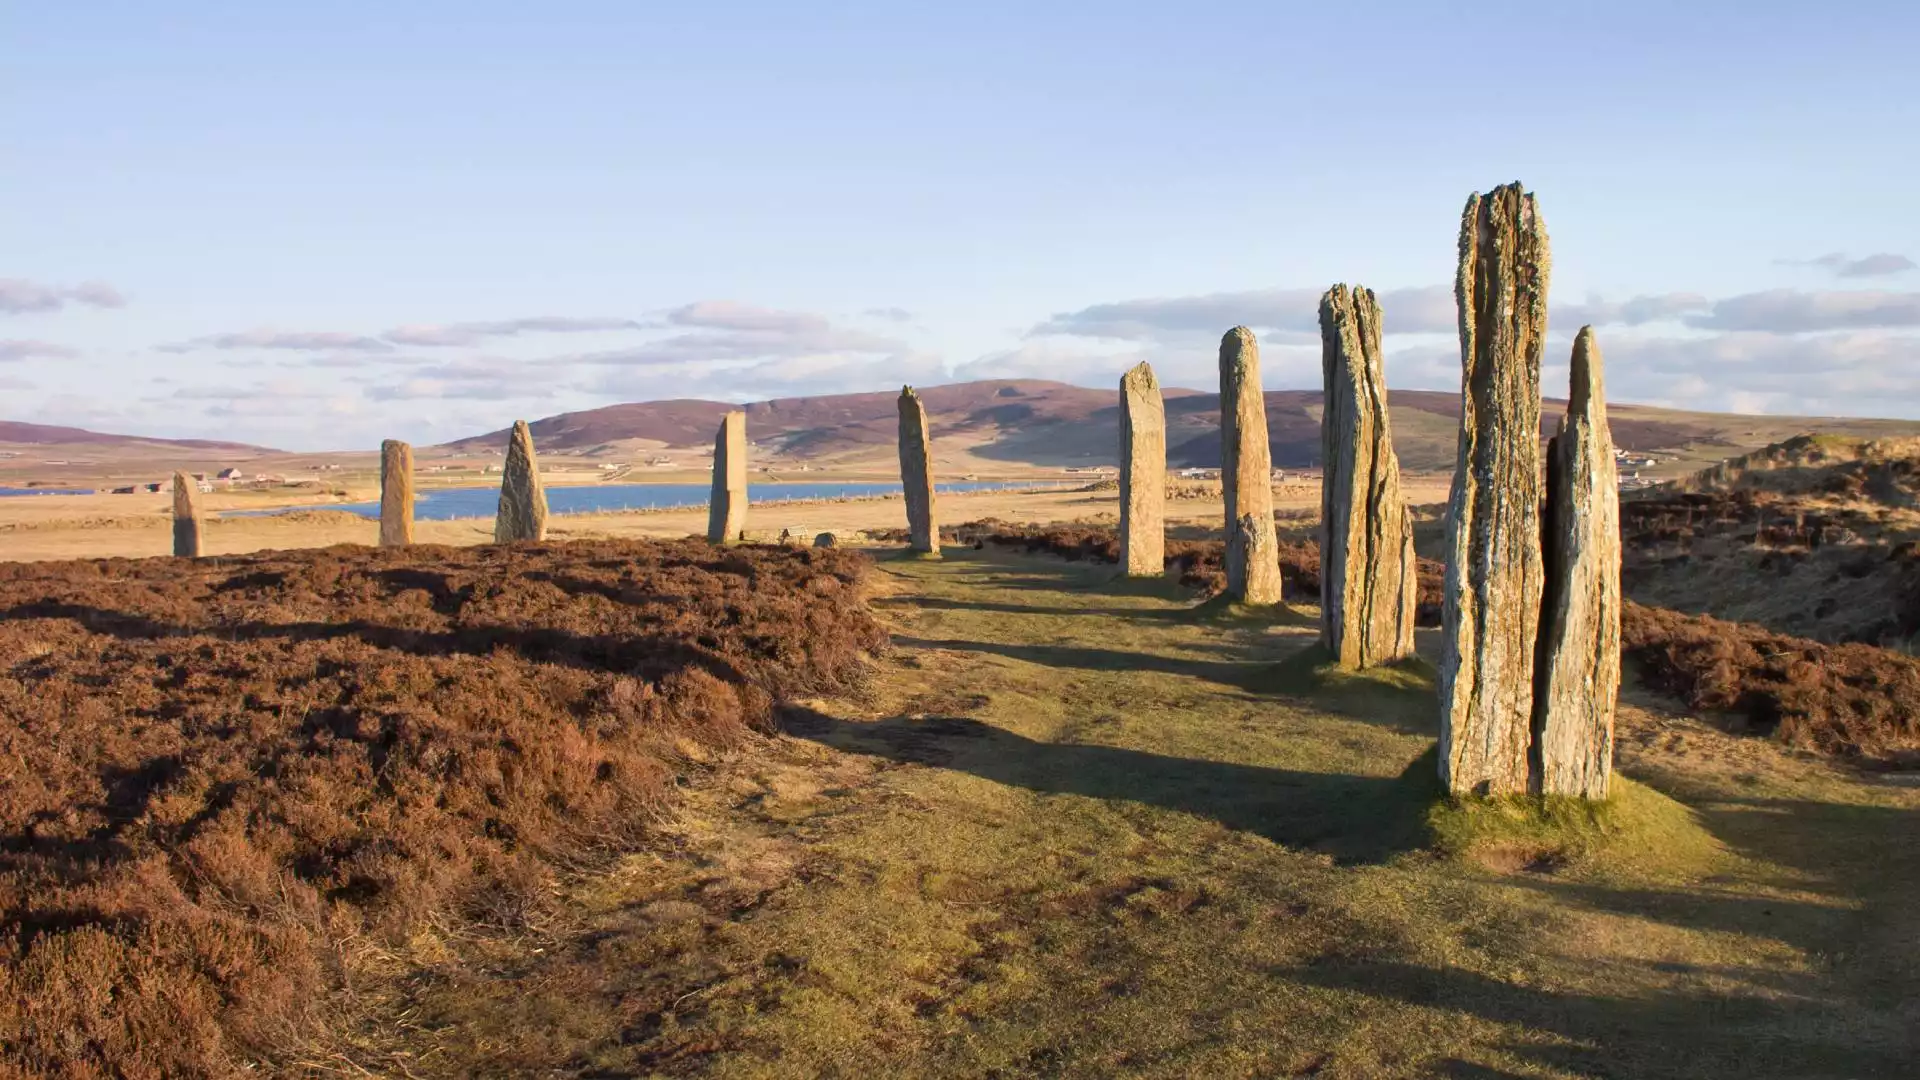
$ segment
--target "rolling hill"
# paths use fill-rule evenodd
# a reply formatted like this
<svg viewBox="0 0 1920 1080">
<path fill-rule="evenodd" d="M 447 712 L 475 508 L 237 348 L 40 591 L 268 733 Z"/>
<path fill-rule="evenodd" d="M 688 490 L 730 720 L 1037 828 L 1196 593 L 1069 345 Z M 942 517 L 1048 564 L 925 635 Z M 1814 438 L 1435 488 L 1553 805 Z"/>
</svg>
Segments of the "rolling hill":
<svg viewBox="0 0 1920 1080">
<path fill-rule="evenodd" d="M 749 435 L 762 455 L 833 464 L 882 463 L 894 452 L 897 392 L 889 391 L 772 400 L 739 406 L 717 401 L 679 400 L 624 404 L 548 417 L 530 424 L 540 450 L 592 455 L 649 449 L 708 447 L 723 413 L 734 407 L 747 412 Z M 986 465 L 1055 467 L 1112 464 L 1118 459 L 1116 392 L 1041 380 L 991 380 L 920 388 L 937 441 Z M 1920 434 L 1920 422 L 1700 413 L 1616 403 L 1610 409 L 1614 440 L 1625 449 L 1676 454 L 1684 465 L 1705 464 L 1809 430 L 1863 437 Z M 1431 472 L 1453 468 L 1461 399 L 1453 392 L 1402 390 L 1390 394 L 1395 441 L 1405 469 Z M 1169 460 L 1175 466 L 1210 467 L 1219 465 L 1218 394 L 1179 388 L 1166 389 Z M 1309 467 L 1320 460 L 1320 391 L 1278 390 L 1266 393 L 1272 459 L 1278 467 Z M 501 430 L 448 444 L 453 451 L 501 447 L 507 432 Z M 1548 399 L 1543 410 L 1543 437 L 1556 427 L 1565 402 Z"/>
<path fill-rule="evenodd" d="M 0 445 L 82 447 L 92 450 L 137 450 L 146 449 L 238 452 L 250 454 L 271 454 L 279 451 L 247 444 L 215 440 L 189 439 L 171 439 L 104 433 L 78 428 L 0 420 Z"/>
</svg>

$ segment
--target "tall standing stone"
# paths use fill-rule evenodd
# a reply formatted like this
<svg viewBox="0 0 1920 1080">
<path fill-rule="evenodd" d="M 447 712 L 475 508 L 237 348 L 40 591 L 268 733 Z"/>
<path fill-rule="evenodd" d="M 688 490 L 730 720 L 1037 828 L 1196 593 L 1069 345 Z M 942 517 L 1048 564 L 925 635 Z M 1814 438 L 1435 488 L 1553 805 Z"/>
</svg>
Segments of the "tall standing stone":
<svg viewBox="0 0 1920 1080">
<path fill-rule="evenodd" d="M 1600 799 L 1607 797 L 1611 768 L 1614 716 L 1621 671 L 1621 552 L 1617 472 L 1606 412 L 1601 355 L 1589 326 L 1577 335 L 1572 352 L 1570 401 L 1558 432 L 1548 447 L 1548 495 L 1543 547 L 1545 571 L 1533 731 L 1539 773 L 1537 788 L 1544 794 Z"/>
<path fill-rule="evenodd" d="M 1166 438 L 1164 406 L 1161 390 L 1153 370 L 1143 361 L 1125 373 L 1120 382 L 1120 536 L 1122 573 L 1129 576 L 1161 576 L 1164 572 L 1164 529 Z"/>
<path fill-rule="evenodd" d="M 407 546 L 413 542 L 413 508 L 414 500 L 412 448 L 409 444 L 396 440 L 386 440 L 382 442 L 380 479 L 381 489 L 379 544 L 383 547 Z"/>
<path fill-rule="evenodd" d="M 1322 519 L 1323 534 L 1320 563 L 1322 643 L 1343 668 L 1363 668 L 1404 658 L 1413 653 L 1417 584 L 1412 522 L 1401 494 L 1398 462 L 1391 441 L 1381 350 L 1381 311 L 1372 290 L 1341 284 L 1324 295 L 1320 309 L 1324 376 Z"/>
<path fill-rule="evenodd" d="M 1547 235 L 1533 196 L 1514 183 L 1468 199 L 1462 221 L 1456 286 L 1463 365 L 1463 411 L 1448 516 L 1448 554 L 1443 603 L 1443 650 L 1438 679 L 1441 716 L 1439 770 L 1444 787 L 1452 793 L 1505 794 L 1528 791 L 1534 666 L 1543 578 L 1541 543 L 1540 366 L 1546 328 L 1550 260 Z"/>
<path fill-rule="evenodd" d="M 172 482 L 172 512 L 173 554 L 178 557 L 197 558 L 202 554 L 202 533 L 195 498 L 198 483 L 183 471 L 175 471 Z"/>
<path fill-rule="evenodd" d="M 899 453 L 904 494 L 909 524 L 909 546 L 911 551 L 928 554 L 938 554 L 940 549 L 929 430 L 923 402 L 911 387 L 906 386 L 899 397 Z"/>
<path fill-rule="evenodd" d="M 708 540 L 717 544 L 738 543 L 745 525 L 748 500 L 746 459 L 745 412 L 735 410 L 725 415 L 716 435 L 710 504 Z"/>
<path fill-rule="evenodd" d="M 515 421 L 503 469 L 495 531 L 495 542 L 502 543 L 545 540 L 548 509 L 531 434 L 526 421 Z"/>
<path fill-rule="evenodd" d="M 1281 600 L 1282 583 L 1272 505 L 1271 462 L 1257 342 L 1253 333 L 1244 326 L 1231 329 L 1222 339 L 1219 355 L 1221 390 L 1222 481 L 1225 507 L 1227 597 L 1247 604 L 1275 604 Z"/>
</svg>

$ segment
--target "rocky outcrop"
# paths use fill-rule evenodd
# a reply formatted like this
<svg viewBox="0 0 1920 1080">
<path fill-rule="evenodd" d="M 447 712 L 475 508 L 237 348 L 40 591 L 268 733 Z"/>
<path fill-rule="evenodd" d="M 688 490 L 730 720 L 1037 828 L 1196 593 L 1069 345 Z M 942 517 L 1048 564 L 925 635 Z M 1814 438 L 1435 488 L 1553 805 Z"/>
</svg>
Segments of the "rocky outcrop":
<svg viewBox="0 0 1920 1080">
<path fill-rule="evenodd" d="M 1278 604 L 1282 585 L 1272 507 L 1271 465 L 1264 397 L 1261 383 L 1258 346 L 1254 334 L 1243 325 L 1225 333 L 1219 351 L 1221 394 L 1222 480 L 1225 509 L 1227 597 L 1248 604 Z"/>
<path fill-rule="evenodd" d="M 1606 412 L 1601 355 L 1589 326 L 1580 331 L 1573 346 L 1569 403 L 1558 432 L 1549 445 L 1543 554 L 1545 573 L 1533 707 L 1536 791 L 1598 800 L 1608 795 L 1616 699 L 1620 680 L 1622 604 L 1618 480 Z"/>
<path fill-rule="evenodd" d="M 197 558 L 202 554 L 202 535 L 195 497 L 197 482 L 184 472 L 175 471 L 172 481 L 172 518 L 173 554 L 178 557 Z"/>
<path fill-rule="evenodd" d="M 724 416 L 716 435 L 710 501 L 708 541 L 718 544 L 738 543 L 745 527 L 748 498 L 747 487 L 745 417 L 744 411 L 731 411 Z"/>
<path fill-rule="evenodd" d="M 412 450 L 409 444 L 396 440 L 386 440 L 382 442 L 380 476 L 381 489 L 379 543 L 383 547 L 407 546 L 413 542 L 413 509 L 414 499 Z"/>
<path fill-rule="evenodd" d="M 1123 575 L 1160 577 L 1164 572 L 1164 512 L 1166 493 L 1166 433 L 1164 403 L 1157 379 L 1149 364 L 1142 362 L 1126 372 L 1120 382 L 1120 558 Z"/>
<path fill-rule="evenodd" d="M 1418 589 L 1412 523 L 1400 490 L 1399 467 L 1391 441 L 1381 351 L 1381 311 L 1371 290 L 1341 284 L 1326 293 L 1320 305 L 1324 384 L 1321 573 L 1321 642 L 1341 667 L 1358 669 L 1398 660 L 1413 653 Z"/>
<path fill-rule="evenodd" d="M 1533 196 L 1514 184 L 1469 198 L 1462 221 L 1456 286 L 1463 366 L 1463 406 L 1457 462 L 1449 504 L 1439 691 L 1441 710 L 1439 769 L 1444 788 L 1453 793 L 1504 794 L 1527 791 L 1536 649 L 1543 578 L 1539 508 L 1542 494 L 1539 428 L 1541 355 L 1546 329 L 1550 259 L 1547 235 Z"/>
<path fill-rule="evenodd" d="M 495 542 L 502 543 L 545 540 L 548 509 L 531 434 L 525 421 L 516 421 L 513 426 L 503 469 L 495 531 Z"/>
<path fill-rule="evenodd" d="M 939 539 L 929 430 L 924 405 L 913 389 L 905 386 L 899 399 L 899 454 L 904 495 L 909 525 L 909 546 L 912 551 L 925 554 L 939 554 Z"/>
</svg>

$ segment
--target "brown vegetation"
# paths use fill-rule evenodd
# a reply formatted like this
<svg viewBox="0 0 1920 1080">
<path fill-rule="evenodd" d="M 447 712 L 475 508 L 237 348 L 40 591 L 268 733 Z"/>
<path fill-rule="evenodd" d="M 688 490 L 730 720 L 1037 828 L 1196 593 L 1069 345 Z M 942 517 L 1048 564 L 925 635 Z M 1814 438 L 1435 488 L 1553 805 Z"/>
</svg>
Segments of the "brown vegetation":
<svg viewBox="0 0 1920 1080">
<path fill-rule="evenodd" d="M 1861 644 L 1832 645 L 1773 633 L 1760 627 L 1628 603 L 1623 614 L 1622 636 L 1625 653 L 1641 663 L 1645 682 L 1680 696 L 1692 708 L 1734 715 L 1754 733 L 1771 734 L 1789 746 L 1895 767 L 1920 766 L 1920 660 L 1894 651 Z"/>
<path fill-rule="evenodd" d="M 1826 641 L 1900 645 L 1920 633 L 1920 513 L 1920 454 L 1911 440 L 1856 441 L 1808 435 L 1738 458 L 1673 484 L 1635 494 L 1622 501 L 1623 580 L 1628 593 L 1645 602 L 1765 625 L 1774 631 Z"/>
<path fill-rule="evenodd" d="M 287 1068 L 346 1026 L 344 995 L 366 953 L 402 948 L 426 928 L 508 932 L 540 922 L 561 874 L 636 842 L 668 802 L 686 753 L 741 741 L 782 696 L 846 689 L 884 637 L 857 594 L 865 559 L 843 551 L 711 548 L 699 543 L 597 542 L 477 548 L 337 548 L 197 562 L 163 559 L 0 565 L 0 747 L 9 766 L 0 793 L 0 1044 L 12 1069 L 31 1076 L 220 1075 L 258 1063 Z"/>
</svg>

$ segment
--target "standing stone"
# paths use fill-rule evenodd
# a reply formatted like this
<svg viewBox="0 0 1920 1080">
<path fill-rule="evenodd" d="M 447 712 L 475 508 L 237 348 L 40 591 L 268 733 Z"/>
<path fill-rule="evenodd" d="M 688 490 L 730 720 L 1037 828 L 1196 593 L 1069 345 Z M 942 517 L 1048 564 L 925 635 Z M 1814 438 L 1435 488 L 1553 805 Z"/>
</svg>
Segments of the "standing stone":
<svg viewBox="0 0 1920 1080">
<path fill-rule="evenodd" d="M 1323 533 L 1320 562 L 1322 643 L 1343 668 L 1364 668 L 1412 655 L 1418 589 L 1412 523 L 1401 494 L 1397 458 L 1391 442 L 1381 349 L 1381 312 L 1372 290 L 1341 284 L 1324 295 L 1320 309 L 1324 375 L 1322 521 Z"/>
<path fill-rule="evenodd" d="M 923 402 L 909 385 L 904 388 L 899 400 L 899 453 L 904 494 L 909 524 L 909 546 L 911 551 L 937 555 L 940 551 L 929 431 Z"/>
<path fill-rule="evenodd" d="M 1247 327 L 1236 327 L 1223 335 L 1219 355 L 1221 390 L 1222 476 L 1225 509 L 1227 597 L 1248 604 L 1275 604 L 1281 600 L 1282 583 L 1272 506 L 1270 449 L 1257 341 Z"/>
<path fill-rule="evenodd" d="M 178 557 L 199 558 L 202 552 L 202 532 L 195 502 L 196 482 L 183 471 L 175 471 L 172 483 L 173 554 Z"/>
<path fill-rule="evenodd" d="M 735 410 L 725 415 L 716 435 L 709 514 L 708 541 L 717 544 L 733 544 L 739 541 L 745 525 L 748 500 L 747 491 L 747 456 L 744 412 Z"/>
<path fill-rule="evenodd" d="M 407 546 L 413 542 L 413 457 L 410 445 L 399 440 L 386 440 L 382 442 L 381 463 L 381 494 L 379 544 L 383 547 Z"/>
<path fill-rule="evenodd" d="M 515 421 L 503 469 L 495 531 L 496 543 L 545 540 L 548 509 L 531 434 L 526 421 Z"/>
<path fill-rule="evenodd" d="M 1614 716 L 1621 671 L 1621 553 L 1617 473 L 1605 406 L 1601 355 L 1590 327 L 1583 327 L 1573 345 L 1569 407 L 1548 449 L 1546 528 L 1543 535 L 1545 577 L 1534 712 L 1534 740 L 1539 771 L 1537 789 L 1545 794 L 1600 799 L 1607 797 L 1611 767 Z"/>
<path fill-rule="evenodd" d="M 1128 576 L 1161 576 L 1164 572 L 1164 524 L 1166 441 L 1164 407 L 1160 386 L 1149 364 L 1141 362 L 1124 374 L 1120 384 L 1120 536 L 1122 572 Z"/>
<path fill-rule="evenodd" d="M 1514 183 L 1468 199 L 1462 221 L 1456 289 L 1463 361 L 1463 411 L 1448 516 L 1448 553 L 1443 606 L 1443 649 L 1438 680 L 1441 709 L 1439 772 L 1448 792 L 1496 795 L 1528 791 L 1534 666 L 1543 578 L 1541 543 L 1540 367 L 1546 326 L 1550 260 L 1547 235 L 1533 196 Z"/>
</svg>

